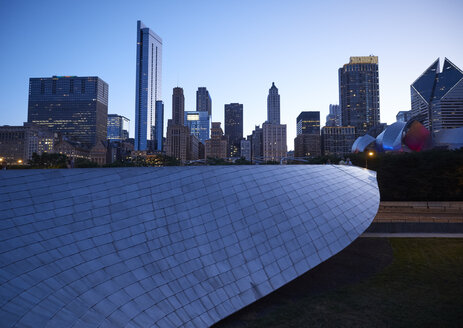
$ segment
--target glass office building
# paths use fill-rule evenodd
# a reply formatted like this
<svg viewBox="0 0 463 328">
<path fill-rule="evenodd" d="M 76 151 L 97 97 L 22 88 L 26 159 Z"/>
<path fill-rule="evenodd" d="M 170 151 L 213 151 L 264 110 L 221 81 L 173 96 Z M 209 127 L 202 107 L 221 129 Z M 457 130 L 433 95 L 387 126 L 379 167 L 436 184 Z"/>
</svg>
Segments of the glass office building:
<svg viewBox="0 0 463 328">
<path fill-rule="evenodd" d="M 411 86 L 411 117 L 421 122 L 434 136 L 442 130 L 463 127 L 463 71 L 446 58 L 441 72 L 438 58 Z"/>
<path fill-rule="evenodd" d="M 297 118 L 297 135 L 306 134 L 313 134 L 320 135 L 320 112 L 318 111 L 303 111 L 305 112 L 301 112 Z"/>
<path fill-rule="evenodd" d="M 157 102 L 156 100 L 155 122 L 155 150 L 160 151 L 164 150 L 163 149 L 163 136 L 164 114 L 164 105 L 163 101 L 158 100 Z"/>
<path fill-rule="evenodd" d="M 108 114 L 107 137 L 108 140 L 113 141 L 121 141 L 125 140 L 129 138 L 129 126 L 130 120 L 123 116 L 116 114 Z"/>
<path fill-rule="evenodd" d="M 185 111 L 184 114 L 184 124 L 189 127 L 191 134 L 196 136 L 203 144 L 209 139 L 209 133 L 211 126 L 211 120 L 209 115 L 207 111 Z"/>
<path fill-rule="evenodd" d="M 364 57 L 350 57 L 350 62 L 339 69 L 339 91 L 342 126 L 354 126 L 356 130 L 356 135 L 358 136 L 366 134 L 370 128 L 380 123 L 379 90 L 378 67 L 378 56 L 366 56 Z"/>
<path fill-rule="evenodd" d="M 196 93 L 196 111 L 207 111 L 210 117 L 211 115 L 212 117 L 212 104 L 211 97 L 206 87 L 199 87 Z"/>
<path fill-rule="evenodd" d="M 135 129 L 135 150 L 147 150 L 147 140 L 151 140 L 155 139 L 153 126 L 155 122 L 155 111 L 156 101 L 161 99 L 161 67 L 162 45 L 162 39 L 140 21 L 137 21 L 137 37 L 136 80 Z"/>
<path fill-rule="evenodd" d="M 330 104 L 329 107 L 329 113 L 326 117 L 326 126 L 341 126 L 341 110 L 339 105 L 335 104 Z"/>
<path fill-rule="evenodd" d="M 28 122 L 43 126 L 51 130 L 76 141 L 89 145 L 93 145 L 100 141 L 105 141 L 107 137 L 108 89 L 108 84 L 98 77 L 58 76 L 54 76 L 49 78 L 30 78 L 29 85 L 28 118 Z"/>
<path fill-rule="evenodd" d="M 243 138 L 243 104 L 235 103 L 230 104 L 226 104 L 224 109 L 226 114 L 224 115 L 225 121 L 225 134 L 228 138 L 229 144 L 229 157 L 240 157 L 240 142 Z"/>
</svg>

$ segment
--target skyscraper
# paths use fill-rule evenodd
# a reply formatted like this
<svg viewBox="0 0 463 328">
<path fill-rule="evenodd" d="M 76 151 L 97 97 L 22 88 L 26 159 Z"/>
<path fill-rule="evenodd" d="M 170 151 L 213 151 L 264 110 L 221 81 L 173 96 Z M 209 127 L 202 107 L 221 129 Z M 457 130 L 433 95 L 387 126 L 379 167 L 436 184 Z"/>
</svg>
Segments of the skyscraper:
<svg viewBox="0 0 463 328">
<path fill-rule="evenodd" d="M 282 157 L 286 157 L 287 153 L 286 134 L 286 125 L 280 124 L 280 95 L 278 94 L 278 90 L 273 81 L 267 99 L 267 121 L 262 124 L 262 138 L 263 142 L 262 146 L 263 154 L 263 159 L 266 161 L 279 161 Z"/>
<path fill-rule="evenodd" d="M 85 144 L 91 146 L 101 141 L 105 141 L 107 137 L 108 89 L 108 84 L 98 77 L 56 76 L 49 78 L 30 78 L 29 85 L 28 122 L 43 126 L 71 139 Z"/>
<path fill-rule="evenodd" d="M 250 161 L 252 160 L 251 145 L 251 136 L 248 136 L 248 138 L 246 141 L 245 139 L 241 140 L 240 145 L 240 157 L 242 157 L 246 160 Z"/>
<path fill-rule="evenodd" d="M 303 111 L 297 118 L 297 136 L 294 140 L 294 156 L 296 157 L 321 156 L 320 135 L 320 111 Z"/>
<path fill-rule="evenodd" d="M 343 127 L 330 127 L 324 126 L 321 131 L 321 149 L 322 155 L 336 155 L 341 156 L 350 153 L 352 148 L 352 145 L 356 139 L 355 134 L 355 127 L 349 127 L 351 126 Z"/>
<path fill-rule="evenodd" d="M 240 142 L 243 137 L 243 105 L 238 103 L 232 103 L 230 104 L 226 104 L 224 109 L 225 111 L 225 134 L 228 138 L 229 146 L 229 157 L 240 157 Z"/>
<path fill-rule="evenodd" d="M 107 139 L 111 141 L 121 141 L 125 140 L 129 138 L 129 124 L 130 120 L 123 116 L 116 114 L 108 114 L 107 133 Z"/>
<path fill-rule="evenodd" d="M 183 125 L 184 123 L 184 103 L 185 101 L 184 96 L 183 89 L 179 87 L 177 87 L 173 89 L 172 101 L 172 120 L 174 125 Z"/>
<path fill-rule="evenodd" d="M 275 85 L 273 81 L 272 85 L 269 90 L 269 94 L 267 100 L 267 119 L 268 123 L 275 124 L 280 124 L 280 95 L 278 94 L 278 90 Z"/>
<path fill-rule="evenodd" d="M 207 139 L 209 139 L 209 134 L 211 126 L 210 115 L 205 111 L 185 111 L 185 120 L 184 122 L 187 127 L 189 127 L 190 133 L 198 138 L 200 142 L 204 144 Z"/>
<path fill-rule="evenodd" d="M 461 70 L 446 58 L 441 72 L 438 58 L 411 86 L 411 116 L 422 123 L 427 129 L 431 131 L 433 136 L 442 130 L 460 127 L 463 127 L 463 71 Z"/>
<path fill-rule="evenodd" d="M 227 158 L 227 152 L 228 144 L 227 137 L 224 136 L 223 131 L 221 127 L 221 122 L 212 122 L 211 133 L 211 138 L 208 140 L 206 140 L 205 147 L 205 157 L 216 158 Z"/>
<path fill-rule="evenodd" d="M 166 154 L 169 156 L 175 157 L 183 162 L 190 158 L 189 154 L 190 142 L 191 141 L 189 128 L 184 125 L 184 98 L 183 89 L 179 87 L 173 88 L 172 103 L 172 119 L 168 120 L 168 123 L 166 139 Z"/>
<path fill-rule="evenodd" d="M 156 101 L 155 120 L 155 139 L 156 141 L 155 146 L 155 150 L 158 151 L 162 151 L 163 149 L 163 136 L 164 114 L 164 105 L 163 101 L 159 100 Z"/>
<path fill-rule="evenodd" d="M 255 126 L 255 128 L 252 132 L 251 139 L 251 148 L 252 160 L 254 161 L 259 160 L 263 160 L 263 129 L 258 126 Z"/>
<path fill-rule="evenodd" d="M 280 161 L 282 158 L 287 156 L 286 129 L 286 125 L 280 124 L 272 124 L 266 122 L 262 124 L 263 138 L 263 159 L 266 161 Z"/>
<path fill-rule="evenodd" d="M 341 112 L 342 126 L 354 126 L 356 129 L 356 136 L 365 135 L 370 128 L 380 123 L 379 89 L 378 68 L 378 56 L 367 56 L 365 57 L 350 57 L 350 62 L 339 69 L 339 92 Z"/>
<path fill-rule="evenodd" d="M 212 114 L 212 107 L 211 98 L 208 91 L 205 87 L 199 87 L 196 93 L 196 111 L 200 112 L 205 111 L 207 111 L 209 116 L 213 115 Z"/>
<path fill-rule="evenodd" d="M 297 124 L 297 135 L 304 134 L 315 134 L 320 135 L 320 112 L 318 111 L 305 111 L 300 113 L 296 120 Z"/>
<path fill-rule="evenodd" d="M 329 107 L 329 113 L 326 118 L 326 126 L 341 126 L 342 122 L 341 117 L 341 110 L 339 105 L 335 104 L 330 104 Z"/>
<path fill-rule="evenodd" d="M 156 137 L 152 135 L 154 131 L 152 127 L 155 122 L 155 111 L 156 101 L 161 99 L 161 69 L 162 47 L 162 39 L 140 21 L 137 21 L 137 37 L 136 80 L 135 117 L 135 150 L 147 150 L 147 140 L 152 140 Z"/>
</svg>

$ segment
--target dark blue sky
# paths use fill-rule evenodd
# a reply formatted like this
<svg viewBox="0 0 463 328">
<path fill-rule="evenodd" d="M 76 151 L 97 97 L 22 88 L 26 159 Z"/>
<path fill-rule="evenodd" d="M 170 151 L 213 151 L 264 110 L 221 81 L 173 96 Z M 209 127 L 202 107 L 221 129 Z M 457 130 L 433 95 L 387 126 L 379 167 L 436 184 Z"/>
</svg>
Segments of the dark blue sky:
<svg viewBox="0 0 463 328">
<path fill-rule="evenodd" d="M 373 54 L 379 56 L 380 101 L 381 121 L 390 123 L 394 122 L 397 111 L 410 109 L 410 84 L 438 57 L 446 57 L 463 69 L 462 13 L 463 1 L 306 1 L 102 1 L 0 1 L 0 31 L 2 84 L 0 90 L 0 124 L 21 125 L 27 118 L 28 78 L 58 75 L 99 76 L 109 84 L 109 112 L 121 114 L 134 119 L 136 21 L 140 19 L 163 39 L 163 65 L 162 96 L 166 106 L 166 120 L 171 117 L 171 89 L 177 85 L 185 88 L 186 110 L 194 110 L 196 88 L 203 85 L 209 89 L 213 103 L 213 120 L 223 122 L 224 103 L 239 102 L 244 104 L 244 133 L 249 134 L 255 125 L 266 120 L 266 96 L 273 81 L 279 89 L 281 97 L 281 122 L 288 124 L 288 149 L 293 149 L 297 115 L 303 110 L 321 110 L 322 125 L 330 103 L 338 103 L 338 68 L 349 61 L 349 57 Z"/>
</svg>

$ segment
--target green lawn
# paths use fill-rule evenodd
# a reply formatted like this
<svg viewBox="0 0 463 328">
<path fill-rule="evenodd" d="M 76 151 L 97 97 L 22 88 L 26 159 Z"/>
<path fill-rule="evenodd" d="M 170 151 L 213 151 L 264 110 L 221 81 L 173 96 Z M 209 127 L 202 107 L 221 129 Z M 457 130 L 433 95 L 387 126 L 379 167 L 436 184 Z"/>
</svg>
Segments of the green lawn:
<svg viewBox="0 0 463 328">
<path fill-rule="evenodd" d="M 389 238 L 360 238 L 350 246 L 334 257 L 313 270 L 260 301 L 238 312 L 219 323 L 214 327 L 463 327 L 463 239 Z"/>
</svg>

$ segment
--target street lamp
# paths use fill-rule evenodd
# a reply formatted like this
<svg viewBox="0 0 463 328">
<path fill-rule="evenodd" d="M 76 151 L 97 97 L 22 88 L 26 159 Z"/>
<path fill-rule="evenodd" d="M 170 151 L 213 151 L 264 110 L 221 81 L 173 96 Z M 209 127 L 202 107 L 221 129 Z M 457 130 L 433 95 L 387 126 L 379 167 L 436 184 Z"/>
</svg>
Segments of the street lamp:
<svg viewBox="0 0 463 328">
<path fill-rule="evenodd" d="M 23 162 L 20 158 L 19 160 L 18 158 L 17 163 L 21 165 Z"/>
<path fill-rule="evenodd" d="M 372 151 L 368 151 L 368 152 L 365 157 L 365 168 L 368 169 L 367 163 L 368 157 L 372 157 L 374 156 L 374 152 Z"/>
</svg>

